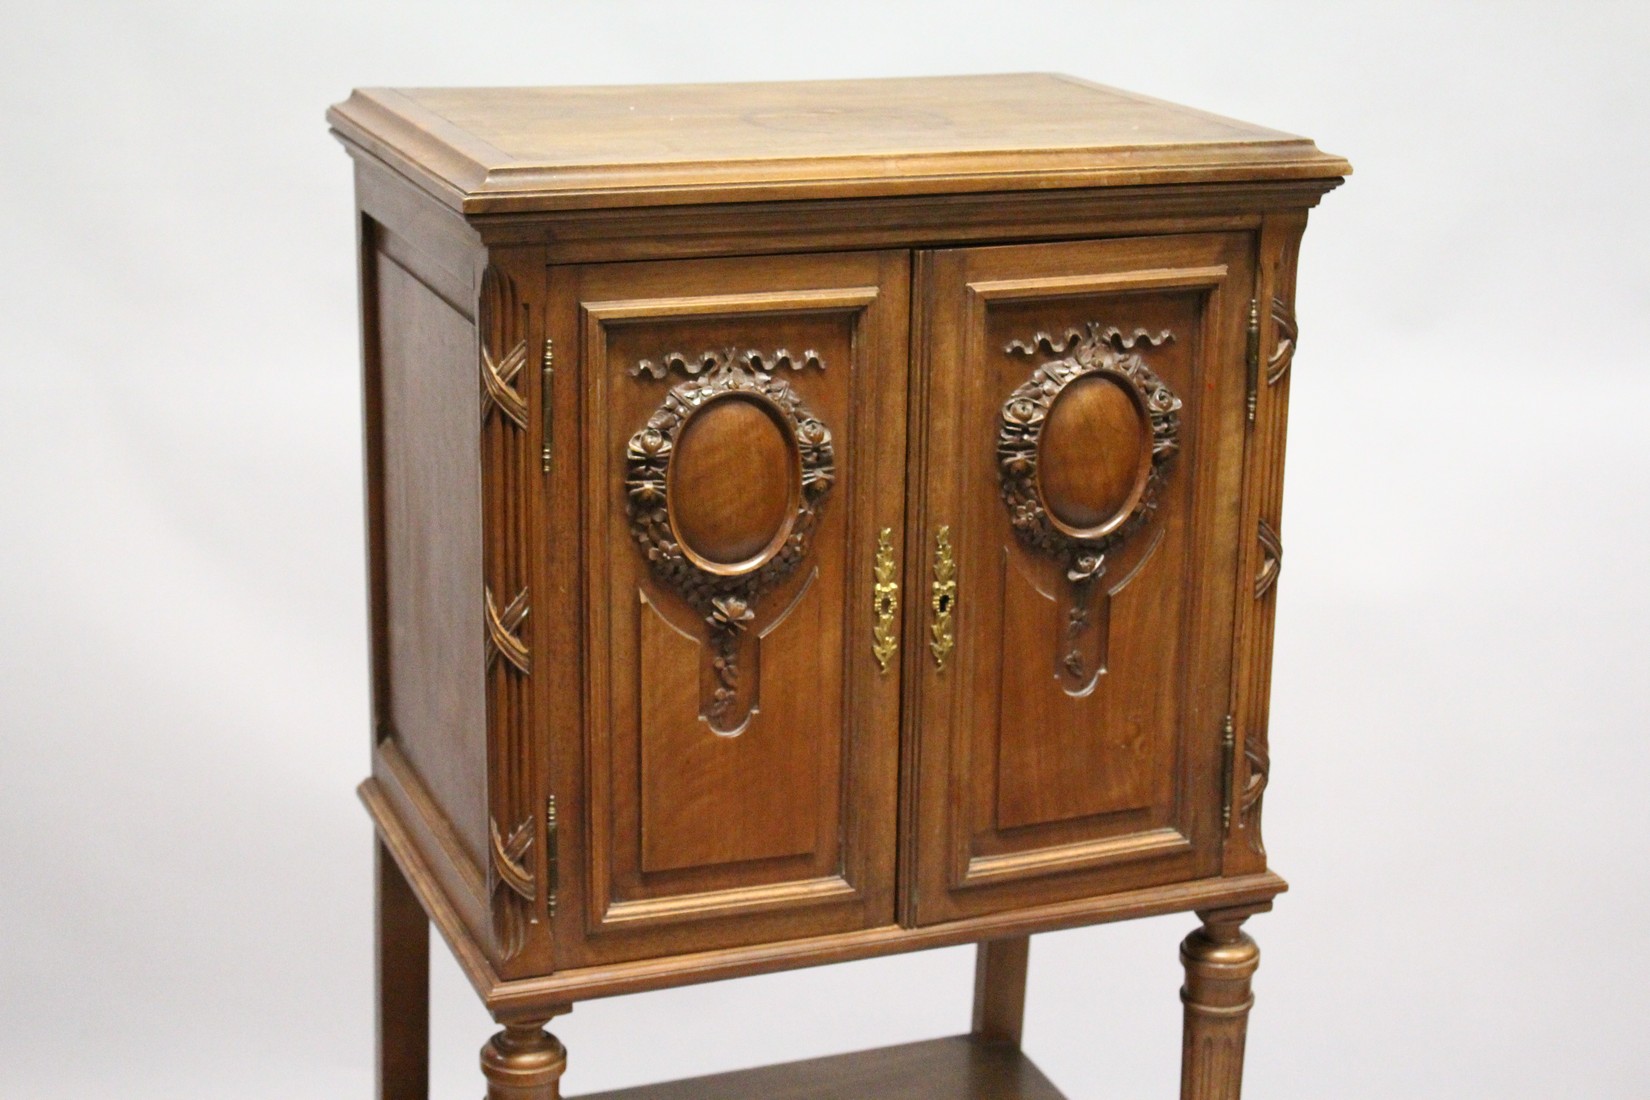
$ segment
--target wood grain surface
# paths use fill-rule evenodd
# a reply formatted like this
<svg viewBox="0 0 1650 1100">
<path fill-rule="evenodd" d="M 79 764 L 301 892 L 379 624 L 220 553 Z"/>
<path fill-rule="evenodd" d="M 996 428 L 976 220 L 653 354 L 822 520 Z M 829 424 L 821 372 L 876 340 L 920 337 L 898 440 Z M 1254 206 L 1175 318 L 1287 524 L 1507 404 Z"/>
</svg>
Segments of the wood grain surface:
<svg viewBox="0 0 1650 1100">
<path fill-rule="evenodd" d="M 810 82 L 607 87 L 360 89 L 328 114 L 338 133 L 413 177 L 422 187 L 467 213 L 852 195 L 930 194 L 1008 189 L 1034 177 L 1039 187 L 1341 177 L 1351 170 L 1343 159 L 1322 153 L 1307 139 L 1058 74 L 1011 75 Z"/>
<path fill-rule="evenodd" d="M 957 563 L 957 652 L 950 668 L 922 662 L 906 719 L 918 775 L 906 813 L 917 833 L 907 866 L 906 918 L 920 923 L 1218 873 L 1221 733 L 1227 702 L 1230 629 L 1237 570 L 1236 501 L 1244 442 L 1243 329 L 1254 274 L 1250 241 L 1242 234 L 1222 234 L 949 250 L 932 254 L 918 370 L 924 387 L 919 530 L 950 529 Z M 1036 467 L 1029 498 L 1004 501 L 1005 422 L 1018 413 L 1011 399 L 1051 364 L 1106 357 L 1145 364 L 1178 404 L 1174 446 L 1151 506 L 1133 529 L 1101 524 L 1117 538 L 1074 538 L 1055 518 L 1029 534 L 1016 525 L 1022 510 L 1057 507 L 1081 485 L 1125 499 L 1142 454 L 1152 445 L 1134 419 L 1090 425 L 1081 441 L 1060 432 L 1072 385 L 1116 392 L 1114 371 L 1083 374 L 1052 397 L 1043 437 L 1024 457 Z M 913 563 L 913 588 L 931 584 L 925 557 Z M 1122 356 L 1101 339 L 1136 341 Z M 1090 576 L 1072 579 L 1091 551 Z M 1053 379 L 1033 388 L 1046 399 Z"/>
<path fill-rule="evenodd" d="M 972 1036 L 962 1036 L 591 1095 L 581 1100 L 872 1100 L 1065 1100 L 1064 1096 L 1013 1044 L 989 1042 Z"/>
</svg>

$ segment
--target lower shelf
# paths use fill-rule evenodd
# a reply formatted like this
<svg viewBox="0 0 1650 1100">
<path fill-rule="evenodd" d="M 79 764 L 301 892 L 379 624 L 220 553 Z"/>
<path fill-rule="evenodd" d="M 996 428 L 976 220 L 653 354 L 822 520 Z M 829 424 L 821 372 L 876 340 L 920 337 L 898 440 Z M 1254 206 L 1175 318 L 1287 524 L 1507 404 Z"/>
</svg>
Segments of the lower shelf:
<svg viewBox="0 0 1650 1100">
<path fill-rule="evenodd" d="M 581 1100 L 867 1100 L 1067 1100 L 1017 1047 L 961 1036 L 591 1095 Z"/>
</svg>

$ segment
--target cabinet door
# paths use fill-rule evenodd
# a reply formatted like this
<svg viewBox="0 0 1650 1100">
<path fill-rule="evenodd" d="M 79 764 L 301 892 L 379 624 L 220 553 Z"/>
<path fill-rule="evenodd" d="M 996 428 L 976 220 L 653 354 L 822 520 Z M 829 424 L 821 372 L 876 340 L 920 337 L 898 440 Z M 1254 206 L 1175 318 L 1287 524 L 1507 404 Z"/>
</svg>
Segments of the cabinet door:
<svg viewBox="0 0 1650 1100">
<path fill-rule="evenodd" d="M 924 352 L 913 422 L 923 436 L 922 508 L 907 551 L 925 606 L 910 621 L 925 643 L 912 718 L 916 759 L 906 921 L 925 923 L 1219 873 L 1223 751 L 1245 409 L 1245 346 L 1252 275 L 1250 236 L 1213 234 L 942 251 L 922 255 L 918 283 L 925 301 Z"/>
<path fill-rule="evenodd" d="M 580 744 L 558 759 L 584 762 L 581 776 L 562 766 L 553 778 L 562 810 L 563 861 L 556 932 L 560 965 L 577 965 L 892 924 L 900 677 L 874 606 L 879 573 L 892 580 L 903 509 L 909 262 L 905 252 L 599 265 L 551 270 L 558 371 L 576 362 L 583 431 L 584 717 Z"/>
</svg>

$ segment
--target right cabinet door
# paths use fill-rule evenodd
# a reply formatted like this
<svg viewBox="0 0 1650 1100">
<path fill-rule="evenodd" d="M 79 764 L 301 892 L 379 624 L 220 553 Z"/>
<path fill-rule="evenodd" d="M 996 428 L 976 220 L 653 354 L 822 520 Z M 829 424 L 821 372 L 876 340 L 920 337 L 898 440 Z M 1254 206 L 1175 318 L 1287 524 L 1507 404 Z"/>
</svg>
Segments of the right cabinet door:
<svg viewBox="0 0 1650 1100">
<path fill-rule="evenodd" d="M 1219 874 L 1227 759 L 1222 737 L 1229 696 L 1241 478 L 1247 423 L 1247 357 L 1254 237 L 1240 232 L 937 251 L 918 255 L 919 361 L 912 420 L 917 454 L 910 542 L 913 664 L 921 667 L 908 698 L 912 783 L 906 793 L 904 921 L 929 923 Z"/>
</svg>

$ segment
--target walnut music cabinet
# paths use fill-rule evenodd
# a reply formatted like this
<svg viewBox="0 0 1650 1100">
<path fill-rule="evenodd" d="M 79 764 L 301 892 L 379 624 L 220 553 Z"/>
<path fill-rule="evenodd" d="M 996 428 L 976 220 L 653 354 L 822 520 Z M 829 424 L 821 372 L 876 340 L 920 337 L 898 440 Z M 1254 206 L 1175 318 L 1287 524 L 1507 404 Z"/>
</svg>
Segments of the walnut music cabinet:
<svg viewBox="0 0 1650 1100">
<path fill-rule="evenodd" d="M 1237 1098 L 1257 948 L 1240 926 L 1284 889 L 1260 841 L 1297 254 L 1308 210 L 1350 170 L 1307 140 L 1060 75 L 1019 75 L 792 84 L 356 91 L 327 117 L 354 160 L 361 281 L 373 716 L 373 772 L 360 791 L 377 827 L 379 1096 L 422 1100 L 427 1091 L 428 925 L 438 927 L 501 1028 L 480 1057 L 491 1100 L 557 1099 L 567 1055 L 543 1025 L 584 999 L 967 942 L 979 944 L 972 1033 L 955 1038 L 607 1094 L 603 1100 L 1056 1099 L 1061 1095 L 1018 1049 L 1031 933 L 1185 910 L 1202 920 L 1185 942 L 1183 1098 Z"/>
</svg>

